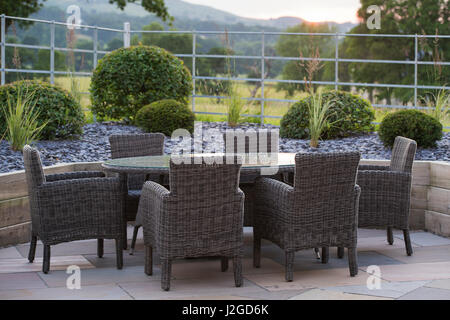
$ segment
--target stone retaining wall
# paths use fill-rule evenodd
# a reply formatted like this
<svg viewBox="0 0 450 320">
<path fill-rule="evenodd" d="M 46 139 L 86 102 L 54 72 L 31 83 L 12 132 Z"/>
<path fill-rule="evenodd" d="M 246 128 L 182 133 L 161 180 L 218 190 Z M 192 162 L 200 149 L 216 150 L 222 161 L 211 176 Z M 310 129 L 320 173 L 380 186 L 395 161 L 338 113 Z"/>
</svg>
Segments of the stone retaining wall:
<svg viewBox="0 0 450 320">
<path fill-rule="evenodd" d="M 444 162 L 416 161 L 413 168 L 413 180 L 410 225 L 412 229 L 426 230 L 444 236 L 450 237 L 450 163 Z M 28 197 L 24 171 L 11 172 L 13 173 L 0 174 L 0 247 L 20 243 L 28 242 L 30 237 L 30 218 Z M 45 168 L 45 174 L 70 172 L 75 171 L 84 171 L 101 170 L 101 163 L 73 163 L 71 164 L 63 164 Z M 362 164 L 369 164 L 388 165 L 389 161 L 367 160 L 362 160 Z"/>
</svg>

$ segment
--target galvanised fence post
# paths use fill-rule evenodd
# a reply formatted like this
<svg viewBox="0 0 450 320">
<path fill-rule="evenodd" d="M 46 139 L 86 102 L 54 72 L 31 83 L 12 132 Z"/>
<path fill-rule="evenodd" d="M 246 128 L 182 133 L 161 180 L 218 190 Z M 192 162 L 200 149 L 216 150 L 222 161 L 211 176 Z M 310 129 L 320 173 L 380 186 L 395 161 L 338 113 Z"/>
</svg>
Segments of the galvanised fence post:
<svg viewBox="0 0 450 320">
<path fill-rule="evenodd" d="M 5 14 L 2 14 L 1 17 L 1 85 L 5 84 L 6 73 L 5 68 L 6 70 L 5 48 L 6 38 L 6 19 Z"/>
<path fill-rule="evenodd" d="M 196 90 L 196 33 L 194 30 L 192 33 L 192 79 L 193 83 L 192 100 L 192 111 L 195 112 Z"/>
<path fill-rule="evenodd" d="M 265 110 L 265 96 L 264 92 L 265 80 L 265 34 L 263 30 L 262 34 L 261 43 L 262 48 L 261 57 L 261 106 L 260 125 L 263 126 L 265 120 L 264 116 Z"/>
<path fill-rule="evenodd" d="M 335 90 L 338 90 L 339 74 L 339 42 L 338 33 L 336 33 L 335 38 Z"/>
<path fill-rule="evenodd" d="M 418 87 L 417 89 L 418 83 L 418 36 L 419 35 L 415 34 L 415 51 L 414 76 L 414 106 L 416 109 L 418 102 L 417 104 L 418 96 L 417 98 L 418 92 Z"/>
<path fill-rule="evenodd" d="M 50 83 L 53 84 L 55 83 L 54 80 L 55 67 L 54 63 L 55 57 L 55 21 L 52 21 L 50 26 L 51 28 L 50 47 Z"/>
</svg>

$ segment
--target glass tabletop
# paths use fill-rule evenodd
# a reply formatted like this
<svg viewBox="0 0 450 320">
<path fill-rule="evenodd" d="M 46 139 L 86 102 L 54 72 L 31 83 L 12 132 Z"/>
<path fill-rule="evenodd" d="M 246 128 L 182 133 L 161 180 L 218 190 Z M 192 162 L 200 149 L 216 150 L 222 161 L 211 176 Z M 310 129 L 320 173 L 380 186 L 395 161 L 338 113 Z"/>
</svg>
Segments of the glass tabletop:
<svg viewBox="0 0 450 320">
<path fill-rule="evenodd" d="M 238 156 L 242 157 L 242 168 L 255 169 L 266 167 L 294 167 L 295 163 L 295 153 L 255 154 L 235 154 Z M 114 159 L 104 162 L 104 167 L 115 168 L 149 169 L 168 169 L 171 157 L 170 155 L 163 155 L 161 156 L 151 156 L 127 158 Z M 222 157 L 226 154 L 215 153 L 213 154 L 195 154 L 187 156 L 191 158 L 202 157 Z M 195 159 L 192 159 L 193 163 L 195 163 Z M 179 158 L 181 156 L 174 156 Z"/>
</svg>

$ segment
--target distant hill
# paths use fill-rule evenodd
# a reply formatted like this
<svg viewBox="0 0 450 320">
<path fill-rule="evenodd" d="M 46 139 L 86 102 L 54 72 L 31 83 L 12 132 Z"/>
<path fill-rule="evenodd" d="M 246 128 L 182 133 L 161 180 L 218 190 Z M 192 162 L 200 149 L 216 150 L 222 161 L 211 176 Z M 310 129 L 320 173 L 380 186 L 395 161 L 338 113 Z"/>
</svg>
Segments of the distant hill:
<svg viewBox="0 0 450 320">
<path fill-rule="evenodd" d="M 167 6 L 170 14 L 175 17 L 177 25 L 177 20 L 185 21 L 190 20 L 192 26 L 196 21 L 200 25 L 205 25 L 201 22 L 208 22 L 215 23 L 222 26 L 236 25 L 240 24 L 245 26 L 252 27 L 266 28 L 284 30 L 289 27 L 302 23 L 304 20 L 297 17 L 282 17 L 275 19 L 256 19 L 241 17 L 228 12 L 216 9 L 209 6 L 194 4 L 179 0 L 164 0 Z M 154 19 L 154 15 L 142 9 L 141 5 L 133 4 L 128 4 L 123 12 L 114 5 L 109 4 L 109 0 L 48 0 L 43 4 L 47 7 L 57 7 L 65 11 L 69 5 L 76 4 L 85 12 L 91 15 L 102 15 L 110 13 L 121 14 L 142 18 L 148 17 Z M 337 23 L 331 23 L 337 26 L 339 31 L 345 32 L 351 29 L 354 25 L 350 23 L 339 24 Z"/>
</svg>

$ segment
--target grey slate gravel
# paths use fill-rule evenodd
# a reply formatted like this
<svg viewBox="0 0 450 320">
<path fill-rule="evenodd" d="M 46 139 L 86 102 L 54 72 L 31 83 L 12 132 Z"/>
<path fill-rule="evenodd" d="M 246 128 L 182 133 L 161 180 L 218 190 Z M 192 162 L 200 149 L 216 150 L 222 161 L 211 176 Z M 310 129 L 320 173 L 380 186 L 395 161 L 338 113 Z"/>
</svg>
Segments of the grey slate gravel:
<svg viewBox="0 0 450 320">
<path fill-rule="evenodd" d="M 103 161 L 110 158 L 110 148 L 108 138 L 112 134 L 140 133 L 141 129 L 131 126 L 123 125 L 119 123 L 107 122 L 84 125 L 84 134 L 77 139 L 58 141 L 41 141 L 34 143 L 41 153 L 44 166 L 50 166 L 58 163 Z M 334 140 L 321 141 L 318 149 L 309 148 L 309 140 L 280 139 L 280 152 L 310 152 L 359 151 L 364 159 L 390 159 L 391 151 L 383 146 L 376 133 Z M 437 143 L 437 148 L 431 149 L 418 149 L 415 160 L 427 160 L 450 161 L 450 133 L 444 133 L 443 139 Z M 9 172 L 23 169 L 22 153 L 11 151 L 8 141 L 0 141 L 0 172 Z M 213 123 L 203 123 L 203 129 L 218 129 L 222 132 L 230 127 L 225 123 L 215 122 Z M 170 154 L 172 149 L 177 142 L 167 138 L 165 144 L 165 153 Z M 246 129 L 251 128 L 256 129 L 260 126 L 256 124 L 244 124 L 240 128 Z M 264 128 L 270 129 L 278 127 L 265 124 Z M 208 144 L 203 143 L 203 148 Z M 221 148 L 217 146 L 216 150 Z"/>
</svg>

